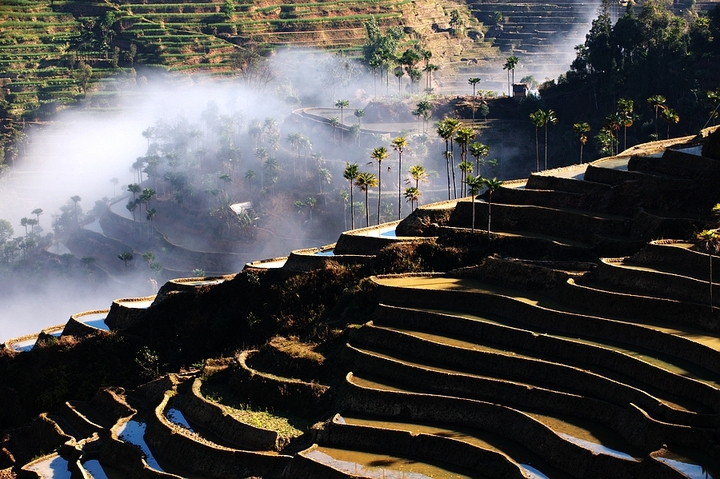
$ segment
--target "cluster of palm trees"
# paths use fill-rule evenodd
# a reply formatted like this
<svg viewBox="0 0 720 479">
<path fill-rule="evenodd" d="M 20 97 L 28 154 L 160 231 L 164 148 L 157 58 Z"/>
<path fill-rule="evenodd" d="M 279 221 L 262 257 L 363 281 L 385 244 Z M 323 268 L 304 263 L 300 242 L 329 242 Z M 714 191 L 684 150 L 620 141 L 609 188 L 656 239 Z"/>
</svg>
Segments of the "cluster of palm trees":
<svg viewBox="0 0 720 479">
<path fill-rule="evenodd" d="M 148 208 L 149 203 L 156 194 L 156 191 L 152 188 L 142 188 L 139 184 L 135 183 L 127 186 L 127 191 L 133 194 L 133 199 L 129 201 L 126 207 L 133 215 L 133 220 L 135 220 L 135 210 L 138 209 L 141 214 L 143 205 L 144 205 L 145 209 L 146 220 L 152 225 L 152 219 L 156 216 L 157 212 L 155 208 Z"/>
<path fill-rule="evenodd" d="M 713 309 L 713 255 L 720 253 L 720 234 L 718 228 L 713 229 L 706 229 L 701 231 L 696 235 L 696 239 L 701 242 L 702 246 L 708 254 L 709 260 L 709 306 L 712 313 Z M 712 215 L 716 218 L 720 218 L 720 203 L 717 203 L 711 210 Z"/>
<path fill-rule="evenodd" d="M 548 126 L 558 124 L 558 119 L 552 109 L 546 110 L 539 109 L 530 114 L 530 119 L 535 127 L 536 139 L 536 171 L 540 171 L 539 140 L 539 129 L 544 127 L 545 137 L 544 162 L 544 169 L 548 169 Z"/>
<path fill-rule="evenodd" d="M 384 145 L 373 149 L 370 154 L 371 161 L 367 164 L 377 163 L 377 174 L 369 172 L 361 172 L 357 163 L 347 163 L 342 177 L 349 181 L 351 228 L 355 228 L 354 215 L 353 187 L 357 187 L 365 195 L 365 206 L 366 226 L 369 226 L 369 189 L 378 188 L 377 214 L 377 224 L 381 223 L 382 217 L 381 213 L 382 199 L 382 163 L 391 156 L 388 150 Z M 420 165 L 413 165 L 408 170 L 410 177 L 414 182 L 414 186 L 407 187 L 403 193 L 401 186 L 403 182 L 402 156 L 408 145 L 407 139 L 401 135 L 391 140 L 391 146 L 398 154 L 398 208 L 397 215 L 400 220 L 402 216 L 402 200 L 403 196 L 413 209 L 419 201 L 420 195 L 419 183 L 427 180 L 427 173 L 424 167 Z"/>
<path fill-rule="evenodd" d="M 460 147 L 460 161 L 457 167 L 460 171 L 461 196 L 465 196 L 467 184 L 465 180 L 474 171 L 479 172 L 481 166 L 486 164 L 485 158 L 489 153 L 489 148 L 481 142 L 472 142 L 476 135 L 473 128 L 463 126 L 460 120 L 453 118 L 446 118 L 437 123 L 437 134 L 445 141 L 445 148 L 444 155 L 446 162 L 447 188 L 448 200 L 458 197 L 454 157 L 454 143 Z M 468 160 L 468 156 L 473 156 L 475 160 L 475 166 Z M 494 159 L 487 162 L 493 166 L 498 165 Z"/>
</svg>

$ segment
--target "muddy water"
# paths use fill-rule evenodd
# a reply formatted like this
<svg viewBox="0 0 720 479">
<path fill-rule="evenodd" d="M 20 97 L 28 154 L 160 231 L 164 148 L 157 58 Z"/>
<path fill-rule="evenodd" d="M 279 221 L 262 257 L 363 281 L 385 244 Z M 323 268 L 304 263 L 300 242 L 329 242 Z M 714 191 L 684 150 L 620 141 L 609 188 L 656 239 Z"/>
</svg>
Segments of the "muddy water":
<svg viewBox="0 0 720 479">
<path fill-rule="evenodd" d="M 471 479 L 478 476 L 451 471 L 440 466 L 421 462 L 411 459 L 381 454 L 360 452 L 328 447 L 319 447 L 306 454 L 306 456 L 340 470 L 357 476 L 382 479 L 430 479 L 434 478 L 453 479 Z"/>
</svg>

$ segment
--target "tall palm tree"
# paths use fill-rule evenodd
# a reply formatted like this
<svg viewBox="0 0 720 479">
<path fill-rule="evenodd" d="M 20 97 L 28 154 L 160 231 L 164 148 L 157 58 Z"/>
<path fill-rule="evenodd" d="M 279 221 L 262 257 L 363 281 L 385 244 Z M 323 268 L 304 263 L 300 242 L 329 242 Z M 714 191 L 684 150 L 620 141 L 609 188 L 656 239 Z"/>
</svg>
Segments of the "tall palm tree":
<svg viewBox="0 0 720 479">
<path fill-rule="evenodd" d="M 630 99 L 620 98 L 617 103 L 618 110 L 624 129 L 624 145 L 623 150 L 627 150 L 627 128 L 632 126 L 634 122 L 635 118 L 634 111 L 634 102 Z"/>
<path fill-rule="evenodd" d="M 340 109 L 340 113 L 341 143 L 344 142 L 344 109 L 349 107 L 350 104 L 348 100 L 338 99 L 335 104 L 335 107 Z"/>
<path fill-rule="evenodd" d="M 605 126 L 612 132 L 613 138 L 613 144 L 617 147 L 613 149 L 613 154 L 617 154 L 617 149 L 619 149 L 619 130 L 623 123 L 621 117 L 618 113 L 613 113 L 605 117 Z"/>
<path fill-rule="evenodd" d="M 349 181 L 350 199 L 351 223 L 351 229 L 354 229 L 354 216 L 353 183 L 357 178 L 359 174 L 359 167 L 357 163 L 349 164 L 351 163 L 346 162 L 346 166 L 342 176 Z"/>
<path fill-rule="evenodd" d="M 447 118 L 437 123 L 437 133 L 445 142 L 445 151 L 446 167 L 448 183 L 448 199 L 451 199 L 451 173 L 452 171 L 453 183 L 453 190 L 455 190 L 454 173 L 454 164 L 452 152 L 452 140 L 456 132 L 460 125 L 460 121 L 453 118 Z M 456 191 L 454 196 L 457 196 Z"/>
<path fill-rule="evenodd" d="M 39 218 L 42 213 L 43 213 L 43 209 L 39 208 L 36 208 L 30 213 L 36 216 L 37 220 L 37 221 L 38 226 L 40 221 Z"/>
<path fill-rule="evenodd" d="M 666 98 L 661 95 L 653 95 L 646 100 L 654 108 L 655 116 L 655 135 L 657 140 L 659 138 L 658 127 L 658 120 L 659 110 L 664 110 L 666 107 L 665 102 L 666 104 Z"/>
<path fill-rule="evenodd" d="M 535 127 L 536 139 L 536 172 L 540 172 L 539 151 L 539 128 L 544 125 L 545 117 L 545 112 L 539 108 L 538 110 L 534 112 L 529 115 L 532 122 Z"/>
<path fill-rule="evenodd" d="M 246 171 L 244 176 L 248 181 L 248 185 L 249 189 L 252 189 L 252 180 L 256 175 L 255 171 L 250 169 Z"/>
<path fill-rule="evenodd" d="M 358 125 L 361 126 L 361 121 L 365 114 L 365 110 L 363 109 L 355 109 L 354 114 L 354 115 L 357 119 Z"/>
<path fill-rule="evenodd" d="M 370 156 L 372 160 L 376 161 L 378 165 L 378 174 L 377 178 L 378 184 L 378 211 L 377 224 L 380 224 L 381 198 L 382 186 L 381 173 L 382 171 L 381 166 L 382 162 L 390 156 L 385 147 L 376 147 L 372 152 Z"/>
<path fill-rule="evenodd" d="M 368 191 L 370 188 L 378 186 L 378 178 L 374 174 L 367 172 L 359 173 L 355 181 L 355 185 L 362 191 L 365 193 L 365 206 L 366 222 L 366 226 L 369 226 L 369 212 L 368 195 Z"/>
<path fill-rule="evenodd" d="M 669 108 L 665 108 L 661 113 L 661 117 L 667 124 L 667 139 L 671 138 L 670 137 L 670 128 L 671 124 L 675 124 L 679 123 L 680 119 L 679 114 L 673 109 Z"/>
<path fill-rule="evenodd" d="M 408 144 L 405 137 L 400 136 L 393 139 L 391 143 L 394 150 L 398 152 L 398 215 L 398 219 L 402 219 L 401 212 L 401 194 L 402 172 L 402 155 L 404 151 Z"/>
<path fill-rule="evenodd" d="M 478 77 L 468 78 L 468 83 L 473 86 L 472 87 L 473 91 L 472 95 L 473 99 L 472 116 L 472 124 L 474 127 L 475 121 L 475 116 L 476 104 L 475 100 L 476 100 L 475 96 L 476 92 L 476 85 L 482 80 Z"/>
<path fill-rule="evenodd" d="M 472 218 L 471 229 L 474 234 L 475 228 L 475 220 L 476 216 L 475 211 L 476 204 L 475 197 L 477 196 L 484 185 L 484 178 L 478 175 L 479 176 L 468 175 L 465 180 L 466 184 L 470 189 L 470 193 L 472 201 Z"/>
<path fill-rule="evenodd" d="M 709 294 L 709 302 L 711 313 L 713 309 L 713 270 L 712 265 L 713 259 L 713 253 L 717 254 L 720 247 L 720 237 L 716 230 L 703 230 L 697 234 L 697 239 L 704 243 L 704 249 L 708 252 L 709 260 L 709 281 L 710 285 Z"/>
<path fill-rule="evenodd" d="M 573 130 L 579 135 L 580 149 L 580 164 L 583 164 L 583 152 L 584 146 L 587 142 L 588 138 L 586 134 L 592 129 L 589 124 L 585 122 L 581 122 L 573 124 Z"/>
<path fill-rule="evenodd" d="M 512 86 L 511 86 L 514 82 L 514 72 L 515 68 L 519 62 L 519 58 L 517 56 L 513 55 L 506 59 L 506 63 L 502 68 L 508 71 L 508 95 L 512 97 Z M 511 83 L 510 76 L 512 71 L 512 81 Z"/>
<path fill-rule="evenodd" d="M 462 196 L 466 196 L 467 191 L 467 187 L 466 178 L 473 173 L 473 168 L 472 163 L 466 161 L 462 161 L 458 166 L 461 172 Z"/>
<path fill-rule="evenodd" d="M 483 180 L 484 185 L 488 188 L 488 228 L 487 230 L 489 234 L 491 231 L 491 214 L 492 198 L 493 192 L 499 188 L 502 184 L 502 182 L 496 178 L 489 179 L 487 178 Z"/>
<path fill-rule="evenodd" d="M 77 225 L 78 223 L 78 208 L 77 204 L 83 199 L 79 196 L 75 195 L 70 198 L 73 201 L 74 205 L 75 224 Z"/>
<path fill-rule="evenodd" d="M 467 163 L 468 149 L 468 145 L 471 140 L 475 138 L 475 133 L 471 127 L 461 127 L 457 129 L 456 134 L 454 140 L 459 145 L 460 149 L 460 163 Z M 463 180 L 464 176 L 465 175 L 461 175 L 461 185 L 465 186 Z M 472 168 L 471 164 L 469 168 Z"/>
<path fill-rule="evenodd" d="M 551 108 L 545 114 L 545 119 L 544 123 L 545 131 L 545 169 L 548 170 L 548 126 L 557 124 L 559 120 L 555 115 L 555 113 Z"/>
<path fill-rule="evenodd" d="M 468 145 L 469 154 L 474 157 L 476 161 L 475 169 L 478 174 L 480 173 L 480 158 L 483 158 L 489 155 L 489 147 L 481 142 L 473 142 Z M 483 161 L 483 167 L 485 164 L 483 159 Z"/>
</svg>

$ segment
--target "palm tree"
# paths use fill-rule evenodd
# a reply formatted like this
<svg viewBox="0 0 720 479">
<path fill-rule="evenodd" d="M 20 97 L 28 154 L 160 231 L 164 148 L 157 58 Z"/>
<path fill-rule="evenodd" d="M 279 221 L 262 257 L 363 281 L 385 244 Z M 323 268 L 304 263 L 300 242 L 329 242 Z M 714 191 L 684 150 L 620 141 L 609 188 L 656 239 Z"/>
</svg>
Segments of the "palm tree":
<svg viewBox="0 0 720 479">
<path fill-rule="evenodd" d="M 414 210 L 414 202 L 418 202 L 421 194 L 417 187 L 409 187 L 405 189 L 404 196 L 408 202 L 410 202 L 411 206 L 411 210 Z"/>
<path fill-rule="evenodd" d="M 667 139 L 671 138 L 670 137 L 670 125 L 679 123 L 680 119 L 679 114 L 673 109 L 669 108 L 665 108 L 661 113 L 661 117 L 667 124 Z"/>
<path fill-rule="evenodd" d="M 605 126 L 611 133 L 613 137 L 613 144 L 617 147 L 613 149 L 613 154 L 617 154 L 617 150 L 619 147 L 619 130 L 622 124 L 622 119 L 618 113 L 612 113 L 606 117 L 605 122 Z"/>
<path fill-rule="evenodd" d="M 115 177 L 113 177 L 110 181 L 113 185 L 113 197 L 117 196 L 116 195 L 116 187 L 119 182 L 119 179 Z"/>
<path fill-rule="evenodd" d="M 335 104 L 335 107 L 340 109 L 340 116 L 341 114 L 340 120 L 341 126 L 340 124 L 341 130 L 341 143 L 344 143 L 344 109 L 348 107 L 349 107 L 349 101 L 347 100 L 337 100 Z"/>
<path fill-rule="evenodd" d="M 125 270 L 127 270 L 127 268 L 128 262 L 133 260 L 133 256 L 132 253 L 126 251 L 118 255 L 118 258 L 123 261 L 125 266 Z"/>
<path fill-rule="evenodd" d="M 627 128 L 632 126 L 635 119 L 634 110 L 634 102 L 630 99 L 620 98 L 617 103 L 618 108 L 618 112 L 620 116 L 624 130 L 624 145 L 623 150 L 627 150 Z"/>
<path fill-rule="evenodd" d="M 483 179 L 483 184 L 487 187 L 488 191 L 488 228 L 487 230 L 489 234 L 491 231 L 491 216 L 492 196 L 493 192 L 499 188 L 502 184 L 502 182 L 496 178 L 489 179 L 485 178 L 487 179 Z"/>
<path fill-rule="evenodd" d="M 439 70 L 439 66 L 435 64 L 427 64 L 423 69 L 426 73 L 426 91 L 431 92 L 432 90 L 432 76 L 433 72 Z"/>
<path fill-rule="evenodd" d="M 505 64 L 502 68 L 508 70 L 508 95 L 512 97 L 512 89 L 511 85 L 514 84 L 514 71 L 520 59 L 514 55 L 507 58 Z M 512 70 L 512 84 L 510 78 L 510 74 Z"/>
<path fill-rule="evenodd" d="M 252 189 L 252 180 L 256 175 L 255 171 L 250 169 L 246 171 L 244 176 L 248 181 L 248 185 L 249 189 Z"/>
<path fill-rule="evenodd" d="M 475 133 L 471 127 L 462 127 L 457 129 L 455 138 L 454 139 L 456 143 L 460 146 L 460 163 L 467 163 L 468 149 L 468 145 L 471 140 L 475 137 Z M 461 176 L 461 185 L 465 186 L 464 185 L 463 180 L 464 176 Z M 469 168 L 472 168 L 471 164 Z"/>
<path fill-rule="evenodd" d="M 40 221 L 39 218 L 42 213 L 43 213 L 43 209 L 39 208 L 36 208 L 30 213 L 36 216 L 37 220 L 37 221 L 38 226 Z"/>
<path fill-rule="evenodd" d="M 475 101 L 476 85 L 482 80 L 478 77 L 468 78 L 468 83 L 473 86 L 472 87 L 473 91 L 472 97 L 473 96 L 472 118 L 472 124 L 474 127 L 475 119 L 475 115 L 476 105 Z"/>
<path fill-rule="evenodd" d="M 80 196 L 76 195 L 69 198 L 73 201 L 74 205 L 75 224 L 77 225 L 78 223 L 78 212 L 77 205 L 82 199 Z"/>
<path fill-rule="evenodd" d="M 480 172 L 480 158 L 483 158 L 489 155 L 489 147 L 481 142 L 473 142 L 468 145 L 468 149 L 471 156 L 473 156 L 476 160 L 476 170 L 479 175 Z M 486 165 L 485 164 L 484 159 L 482 166 Z"/>
<path fill-rule="evenodd" d="M 126 204 L 126 209 L 131 212 L 133 217 L 133 221 L 135 221 L 135 211 L 137 208 L 138 204 L 137 200 L 132 200 L 134 201 L 129 201 L 127 205 Z"/>
<path fill-rule="evenodd" d="M 655 136 L 657 140 L 659 138 L 658 127 L 658 116 L 660 108 L 663 110 L 667 107 L 665 106 L 666 98 L 661 95 L 653 95 L 646 100 L 654 108 L 655 114 Z"/>
<path fill-rule="evenodd" d="M 398 81 L 398 88 L 399 96 L 401 96 L 401 77 L 404 76 L 404 71 L 402 67 L 401 66 L 397 66 L 394 70 L 393 72 L 396 77 L 397 77 Z"/>
<path fill-rule="evenodd" d="M 368 191 L 369 189 L 378 185 L 378 178 L 374 174 L 367 172 L 359 173 L 355 181 L 355 185 L 362 191 L 365 193 L 365 206 L 366 222 L 366 226 L 369 226 L 369 218 Z"/>
<path fill-rule="evenodd" d="M 340 120 L 336 117 L 332 117 L 328 119 L 333 129 L 333 143 L 335 140 L 336 130 L 340 124 Z"/>
<path fill-rule="evenodd" d="M 458 167 L 461 172 L 461 183 L 463 187 L 462 196 L 466 196 L 467 188 L 466 178 L 473 172 L 473 168 L 472 163 L 466 161 L 462 161 L 464 162 L 459 163 Z"/>
<path fill-rule="evenodd" d="M 393 139 L 391 143 L 394 150 L 398 152 L 398 215 L 398 219 L 402 219 L 401 212 L 401 199 L 402 167 L 402 155 L 404 151 L 408 144 L 405 137 L 400 136 Z"/>
<path fill-rule="evenodd" d="M 583 164 L 583 150 L 584 146 L 587 142 L 588 138 L 586 134 L 592 129 L 589 124 L 585 122 L 581 122 L 573 124 L 573 128 L 575 132 L 579 135 L 580 149 L 580 164 Z"/>
<path fill-rule="evenodd" d="M 131 192 L 133 195 L 133 200 L 137 199 L 136 198 L 136 195 L 142 191 L 141 185 L 137 184 L 129 184 L 127 187 L 127 191 Z"/>
<path fill-rule="evenodd" d="M 381 173 L 382 172 L 381 165 L 382 161 L 389 157 L 386 147 L 376 147 L 372 152 L 370 156 L 372 160 L 376 161 L 378 165 L 378 174 L 377 178 L 378 182 L 378 213 L 377 224 L 380 224 L 381 197 L 382 186 Z"/>
<path fill-rule="evenodd" d="M 152 235 L 152 222 L 153 218 L 157 215 L 157 211 L 155 208 L 151 208 L 146 211 L 146 219 L 149 223 L 149 234 Z"/>
<path fill-rule="evenodd" d="M 536 139 L 536 172 L 540 172 L 539 151 L 539 128 L 544 125 L 545 117 L 545 112 L 539 108 L 538 110 L 530 114 L 530 118 L 532 122 L 535 127 Z"/>
<path fill-rule="evenodd" d="M 454 188 L 454 162 L 451 169 L 452 155 L 451 148 L 454 135 L 460 124 L 459 120 L 452 118 L 447 118 L 437 123 L 437 133 L 445 142 L 445 152 L 446 166 L 448 185 L 448 200 L 451 199 L 451 170 L 453 177 L 453 190 Z"/>
<path fill-rule="evenodd" d="M 697 234 L 697 239 L 704 243 L 704 249 L 708 252 L 709 260 L 709 278 L 710 288 L 709 290 L 710 294 L 709 299 L 710 309 L 711 313 L 713 309 L 713 275 L 712 262 L 713 253 L 717 253 L 720 249 L 720 237 L 716 230 L 703 230 Z M 720 203 L 713 210 L 717 207 L 720 212 Z"/>
<path fill-rule="evenodd" d="M 476 204 L 475 197 L 478 195 L 484 184 L 485 179 L 484 181 L 483 177 L 479 176 L 468 175 L 465 180 L 465 182 L 470 188 L 470 192 L 472 200 L 472 231 L 474 234 L 475 228 L 475 217 L 476 219 L 475 208 Z"/>
<path fill-rule="evenodd" d="M 351 163 L 346 162 L 346 167 L 343 173 L 344 178 L 349 181 L 351 216 L 351 229 L 354 229 L 354 214 L 353 191 L 353 182 L 358 178 L 359 172 L 359 168 L 357 163 L 349 164 Z"/>
<path fill-rule="evenodd" d="M 361 122 L 363 117 L 364 117 L 365 111 L 364 109 L 356 109 L 355 108 L 354 115 L 357 119 L 357 123 L 360 127 L 361 126 Z"/>
<path fill-rule="evenodd" d="M 26 238 L 28 236 L 28 232 L 27 228 L 29 224 L 28 222 L 28 218 L 24 217 L 22 219 L 21 217 L 20 225 L 24 227 L 25 229 L 25 234 Z"/>
<path fill-rule="evenodd" d="M 548 170 L 548 126 L 552 124 L 553 125 L 557 124 L 559 120 L 557 118 L 554 111 L 550 108 L 545 114 L 545 120 L 544 124 L 545 128 L 545 169 Z"/>
</svg>

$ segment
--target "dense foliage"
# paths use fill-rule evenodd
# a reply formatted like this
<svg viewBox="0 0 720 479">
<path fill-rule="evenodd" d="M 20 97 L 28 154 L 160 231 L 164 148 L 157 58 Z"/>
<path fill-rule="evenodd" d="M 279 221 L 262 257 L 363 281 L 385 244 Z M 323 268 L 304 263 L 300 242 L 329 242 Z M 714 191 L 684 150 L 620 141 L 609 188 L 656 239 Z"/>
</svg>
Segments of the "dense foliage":
<svg viewBox="0 0 720 479">
<path fill-rule="evenodd" d="M 585 43 L 576 47 L 577 55 L 568 72 L 556 81 L 547 82 L 541 86 L 541 95 L 545 102 L 555 110 L 562 122 L 568 125 L 588 120 L 596 131 L 609 114 L 621 113 L 617 101 L 622 98 L 635 102 L 635 120 L 638 113 L 645 112 L 644 123 L 632 133 L 639 142 L 650 139 L 657 133 L 651 97 L 658 96 L 666 100 L 665 106 L 676 112 L 676 118 L 668 117 L 669 121 L 678 120 L 682 133 L 691 134 L 714 120 L 712 112 L 717 107 L 720 78 L 720 8 L 716 7 L 708 12 L 698 14 L 689 8 L 682 16 L 674 14 L 665 3 L 657 0 L 646 0 L 639 9 L 631 0 L 624 13 L 613 25 L 607 1 L 602 7 L 587 36 Z"/>
</svg>

